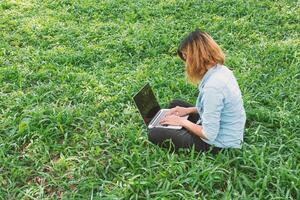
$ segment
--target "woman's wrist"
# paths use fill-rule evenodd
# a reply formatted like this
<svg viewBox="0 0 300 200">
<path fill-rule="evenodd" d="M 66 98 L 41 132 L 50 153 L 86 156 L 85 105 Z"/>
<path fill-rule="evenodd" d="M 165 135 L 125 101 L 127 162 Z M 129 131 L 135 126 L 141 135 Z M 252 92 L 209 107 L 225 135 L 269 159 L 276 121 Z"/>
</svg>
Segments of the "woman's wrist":
<svg viewBox="0 0 300 200">
<path fill-rule="evenodd" d="M 182 128 L 187 128 L 188 124 L 189 121 L 186 119 L 184 119 L 182 118 L 180 126 L 184 127 Z"/>
<path fill-rule="evenodd" d="M 204 134 L 202 126 L 201 126 L 190 121 L 186 119 L 183 119 L 181 122 L 181 126 L 183 127 L 194 134 L 204 139 L 207 139 L 205 135 Z"/>
<path fill-rule="evenodd" d="M 187 110 L 187 114 L 193 113 L 197 113 L 197 108 L 195 107 L 190 107 L 186 108 Z"/>
</svg>

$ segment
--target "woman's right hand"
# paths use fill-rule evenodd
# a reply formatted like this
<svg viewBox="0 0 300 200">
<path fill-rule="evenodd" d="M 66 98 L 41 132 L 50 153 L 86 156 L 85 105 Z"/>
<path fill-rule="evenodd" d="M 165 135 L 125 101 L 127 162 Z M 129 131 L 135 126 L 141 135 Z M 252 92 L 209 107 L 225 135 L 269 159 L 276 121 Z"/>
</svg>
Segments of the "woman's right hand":
<svg viewBox="0 0 300 200">
<path fill-rule="evenodd" d="M 191 110 L 192 109 L 183 107 L 177 106 L 169 110 L 167 114 L 166 115 L 166 116 L 171 115 L 181 116 L 179 117 L 187 115 L 192 112 L 191 111 Z"/>
</svg>

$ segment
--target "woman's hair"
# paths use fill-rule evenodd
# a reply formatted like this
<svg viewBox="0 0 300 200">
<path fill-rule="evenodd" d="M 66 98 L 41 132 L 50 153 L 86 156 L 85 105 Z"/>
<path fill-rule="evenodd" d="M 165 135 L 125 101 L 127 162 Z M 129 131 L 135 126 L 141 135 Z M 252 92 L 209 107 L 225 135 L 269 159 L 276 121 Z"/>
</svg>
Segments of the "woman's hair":
<svg viewBox="0 0 300 200">
<path fill-rule="evenodd" d="M 187 75 L 190 81 L 194 83 L 198 83 L 203 77 L 207 70 L 207 67 L 212 64 L 224 64 L 225 57 L 221 49 L 218 45 L 208 33 L 201 31 L 197 29 L 195 31 L 190 33 L 187 37 L 185 37 L 181 43 L 177 52 L 181 59 L 186 62 L 186 69 Z"/>
</svg>

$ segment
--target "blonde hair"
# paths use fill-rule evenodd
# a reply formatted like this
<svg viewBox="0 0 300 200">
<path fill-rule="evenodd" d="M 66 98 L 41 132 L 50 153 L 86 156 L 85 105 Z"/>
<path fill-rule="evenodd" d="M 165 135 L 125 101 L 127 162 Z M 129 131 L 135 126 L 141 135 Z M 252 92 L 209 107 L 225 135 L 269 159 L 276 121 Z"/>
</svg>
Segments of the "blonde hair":
<svg viewBox="0 0 300 200">
<path fill-rule="evenodd" d="M 207 71 L 207 67 L 212 64 L 224 64 L 225 57 L 221 49 L 218 45 L 208 33 L 200 31 L 201 30 L 196 30 L 188 35 L 181 43 L 179 48 L 177 52 L 181 59 L 186 62 L 186 72 L 189 80 L 193 83 L 197 84 L 203 77 Z"/>
</svg>

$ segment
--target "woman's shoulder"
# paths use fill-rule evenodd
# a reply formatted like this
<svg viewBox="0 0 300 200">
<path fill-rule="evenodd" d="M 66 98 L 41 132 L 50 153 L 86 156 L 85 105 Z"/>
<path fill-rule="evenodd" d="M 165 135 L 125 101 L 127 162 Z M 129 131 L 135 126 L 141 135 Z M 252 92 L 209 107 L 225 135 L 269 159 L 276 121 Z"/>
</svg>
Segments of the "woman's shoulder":
<svg viewBox="0 0 300 200">
<path fill-rule="evenodd" d="M 218 65 L 218 69 L 219 68 L 210 78 L 207 82 L 205 86 L 205 88 L 210 88 L 221 89 L 225 87 L 227 83 L 232 77 L 232 71 L 225 66 L 223 65 Z"/>
</svg>

